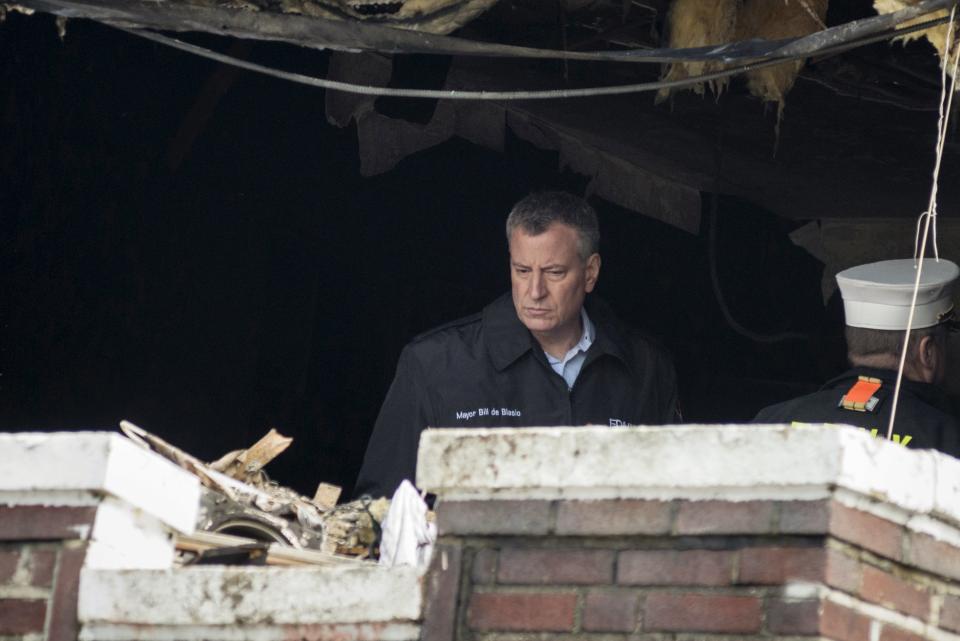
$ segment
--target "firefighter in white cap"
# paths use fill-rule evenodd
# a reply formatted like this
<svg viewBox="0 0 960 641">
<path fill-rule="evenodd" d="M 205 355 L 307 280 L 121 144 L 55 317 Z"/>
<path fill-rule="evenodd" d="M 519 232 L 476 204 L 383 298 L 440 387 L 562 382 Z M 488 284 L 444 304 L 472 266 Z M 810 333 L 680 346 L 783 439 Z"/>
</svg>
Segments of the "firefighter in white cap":
<svg viewBox="0 0 960 641">
<path fill-rule="evenodd" d="M 853 267 L 837 274 L 837 280 L 844 303 L 848 356 L 852 369 L 829 381 L 818 392 L 762 409 L 753 422 L 761 423 L 830 423 L 860 426 L 886 437 L 902 348 L 913 297 L 917 263 L 913 259 L 883 261 Z M 946 375 L 947 335 L 955 326 L 952 288 L 960 272 L 956 264 L 947 260 L 924 259 L 894 425 L 894 440 L 911 448 L 922 449 L 933 448 L 960 458 L 960 425 L 953 416 L 949 400 L 939 387 Z"/>
</svg>

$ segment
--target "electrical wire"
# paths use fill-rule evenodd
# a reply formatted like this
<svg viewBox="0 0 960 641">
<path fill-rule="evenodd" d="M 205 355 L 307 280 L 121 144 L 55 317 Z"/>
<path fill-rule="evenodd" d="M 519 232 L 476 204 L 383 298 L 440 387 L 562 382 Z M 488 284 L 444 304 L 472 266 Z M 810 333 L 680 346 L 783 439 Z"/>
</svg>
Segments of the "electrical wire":
<svg viewBox="0 0 960 641">
<path fill-rule="evenodd" d="M 695 61 L 713 61 L 728 65 L 746 64 L 768 59 L 813 55 L 826 48 L 895 30 L 900 25 L 950 6 L 953 0 L 922 0 L 893 12 L 854 20 L 803 36 L 773 40 L 753 39 L 715 45 L 680 48 L 642 48 L 590 51 L 548 49 L 472 40 L 405 29 L 403 22 L 389 26 L 383 22 L 346 19 L 336 20 L 281 13 L 240 11 L 151 0 L 125 0 L 121 3 L 104 0 L 18 0 L 22 6 L 68 18 L 85 18 L 116 26 L 157 31 L 202 31 L 235 38 L 276 41 L 314 49 L 331 49 L 351 52 L 368 51 L 397 54 L 408 53 L 522 59 L 548 59 L 658 64 Z"/>
<path fill-rule="evenodd" d="M 174 48 L 232 66 L 309 86 L 355 94 L 411 98 L 490 101 L 562 99 L 630 94 L 690 86 L 788 62 L 793 59 L 810 57 L 811 53 L 806 53 L 741 65 L 736 67 L 678 80 L 664 80 L 623 85 L 567 89 L 537 90 L 478 91 L 456 89 L 442 90 L 378 87 L 330 80 L 282 70 L 239 59 L 170 37 L 147 31 L 110 25 L 124 32 Z M 832 46 L 816 52 L 818 56 L 833 55 L 854 48 L 943 24 L 948 18 L 933 19 L 904 29 L 890 30 L 864 38 Z"/>
<path fill-rule="evenodd" d="M 708 254 L 710 279 L 714 295 L 722 314 L 729 327 L 742 336 L 752 341 L 766 344 L 793 341 L 805 341 L 810 340 L 811 336 L 796 332 L 784 332 L 773 334 L 761 334 L 746 328 L 733 317 L 722 291 L 718 270 L 717 232 L 718 224 L 718 198 L 717 194 L 712 194 L 711 199 L 709 225 Z"/>
<path fill-rule="evenodd" d="M 661 81 L 623 85 L 570 89 L 495 91 L 411 89 L 369 86 L 330 80 L 282 70 L 238 59 L 173 38 L 150 32 L 116 27 L 125 32 L 222 63 L 286 80 L 320 88 L 364 95 L 433 99 L 468 100 L 534 100 L 604 96 L 637 93 L 684 86 L 726 77 L 754 69 L 782 64 L 784 60 L 774 60 L 751 64 L 681 80 Z"/>
</svg>

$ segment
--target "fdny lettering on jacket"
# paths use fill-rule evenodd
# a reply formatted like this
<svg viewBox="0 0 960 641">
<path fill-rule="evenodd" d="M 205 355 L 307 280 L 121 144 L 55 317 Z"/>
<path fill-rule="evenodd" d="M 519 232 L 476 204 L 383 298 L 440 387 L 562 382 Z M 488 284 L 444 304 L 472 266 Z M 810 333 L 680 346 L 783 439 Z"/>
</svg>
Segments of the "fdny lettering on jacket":
<svg viewBox="0 0 960 641">
<path fill-rule="evenodd" d="M 913 439 L 913 435 L 902 435 L 894 433 L 890 440 L 895 443 L 906 447 Z M 869 429 L 871 435 L 875 438 L 885 438 L 880 435 L 879 428 Z M 801 427 L 807 425 L 814 425 L 816 424 L 794 421 L 789 424 L 793 427 Z M 832 425 L 838 427 L 842 427 L 842 424 L 825 423 L 822 425 Z"/>
<path fill-rule="evenodd" d="M 905 446 L 914 438 L 910 435 L 905 435 L 902 437 L 898 434 L 892 434 L 892 438 L 893 442 Z M 879 438 L 879 428 L 874 428 L 870 430 L 871 435 L 876 438 Z"/>
<path fill-rule="evenodd" d="M 477 417 L 488 416 L 499 416 L 522 417 L 522 410 L 505 408 L 495 408 L 482 407 L 470 410 L 457 411 L 455 415 L 456 420 L 470 420 Z"/>
</svg>

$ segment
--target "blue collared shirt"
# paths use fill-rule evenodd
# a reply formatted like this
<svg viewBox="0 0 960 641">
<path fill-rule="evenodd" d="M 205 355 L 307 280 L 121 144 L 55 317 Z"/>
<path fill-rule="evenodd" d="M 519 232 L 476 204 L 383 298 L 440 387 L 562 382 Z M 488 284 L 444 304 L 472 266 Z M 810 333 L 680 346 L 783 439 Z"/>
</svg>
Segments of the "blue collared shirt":
<svg viewBox="0 0 960 641">
<path fill-rule="evenodd" d="M 553 370 L 564 378 L 570 391 L 585 361 L 587 352 L 595 338 L 595 329 L 594 325 L 587 315 L 585 309 L 581 308 L 581 316 L 583 331 L 580 341 L 567 352 L 562 359 L 556 358 L 545 352 L 546 357 Z"/>
</svg>

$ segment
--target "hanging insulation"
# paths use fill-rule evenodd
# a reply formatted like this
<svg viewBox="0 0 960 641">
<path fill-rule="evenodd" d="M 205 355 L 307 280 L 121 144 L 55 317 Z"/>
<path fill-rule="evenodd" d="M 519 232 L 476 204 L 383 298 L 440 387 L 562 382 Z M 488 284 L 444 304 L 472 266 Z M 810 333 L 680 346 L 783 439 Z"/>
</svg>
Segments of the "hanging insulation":
<svg viewBox="0 0 960 641">
<path fill-rule="evenodd" d="M 746 0 L 738 16 L 736 40 L 744 40 L 755 38 L 774 40 L 808 35 L 823 28 L 829 0 Z M 778 102 L 778 125 L 783 112 L 785 97 L 793 85 L 799 72 L 805 64 L 805 60 L 794 60 L 783 64 L 748 72 L 746 76 L 749 92 L 764 101 Z"/>
<path fill-rule="evenodd" d="M 925 38 L 934 46 L 940 58 L 941 68 L 945 64 L 949 22 L 922 31 L 911 33 L 896 39 L 902 42 Z M 874 0 L 873 5 L 878 14 L 885 14 L 894 12 L 916 4 L 918 0 Z M 945 9 L 905 22 L 901 26 L 906 27 L 937 18 L 947 18 L 950 10 Z M 954 44 L 950 53 L 951 61 L 958 53 L 958 40 L 954 36 Z M 947 70 L 952 74 L 952 65 L 947 65 Z M 960 28 L 960 24 L 954 24 L 955 31 Z"/>
<path fill-rule="evenodd" d="M 727 43 L 734 39 L 737 16 L 741 0 L 717 0 L 713 2 L 706 2 L 702 0 L 674 0 L 668 16 L 669 26 L 669 47 L 674 48 L 688 48 Z M 672 63 L 663 78 L 667 80 L 676 80 L 699 75 L 722 69 L 722 63 L 714 62 L 695 61 Z M 718 97 L 726 87 L 727 79 L 710 82 L 711 89 Z M 670 95 L 671 89 L 662 89 L 657 94 L 655 101 L 659 104 Z M 699 95 L 703 95 L 704 87 L 702 83 L 689 87 Z"/>
</svg>

